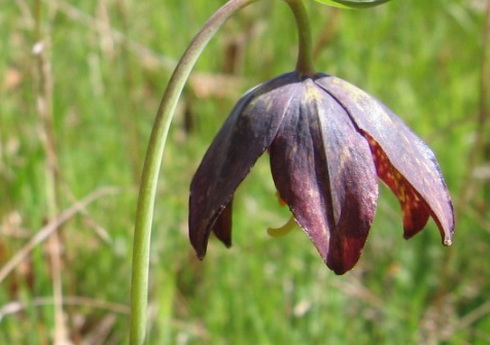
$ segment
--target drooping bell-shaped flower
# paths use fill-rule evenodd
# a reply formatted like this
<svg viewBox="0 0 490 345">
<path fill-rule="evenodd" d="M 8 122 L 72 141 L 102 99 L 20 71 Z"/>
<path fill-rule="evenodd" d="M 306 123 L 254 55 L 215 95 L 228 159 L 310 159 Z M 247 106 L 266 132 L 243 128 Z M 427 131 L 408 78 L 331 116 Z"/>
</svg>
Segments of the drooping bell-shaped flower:
<svg viewBox="0 0 490 345">
<path fill-rule="evenodd" d="M 269 149 L 272 175 L 280 197 L 289 207 L 295 220 L 310 238 L 327 265 L 339 275 L 350 270 L 359 259 L 375 214 L 378 194 L 377 176 L 390 187 L 399 200 L 402 208 L 405 238 L 410 238 L 422 229 L 430 216 L 436 222 L 445 245 L 450 245 L 454 227 L 453 208 L 448 191 L 433 152 L 395 115 L 381 102 L 349 83 L 333 76 L 317 74 L 312 77 L 302 77 L 299 73 L 293 72 L 278 77 L 258 86 L 245 94 L 238 102 L 206 153 L 193 179 L 191 186 L 189 217 L 190 240 L 200 259 L 205 256 L 209 234 L 213 232 L 226 246 L 231 246 L 232 201 L 235 190 L 261 155 Z"/>
</svg>

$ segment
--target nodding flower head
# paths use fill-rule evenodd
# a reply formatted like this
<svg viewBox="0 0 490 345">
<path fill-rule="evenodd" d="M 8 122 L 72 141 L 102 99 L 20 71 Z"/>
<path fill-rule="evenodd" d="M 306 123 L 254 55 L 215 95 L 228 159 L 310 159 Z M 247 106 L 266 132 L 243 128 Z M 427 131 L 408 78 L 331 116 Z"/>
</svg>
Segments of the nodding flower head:
<svg viewBox="0 0 490 345">
<path fill-rule="evenodd" d="M 238 102 L 206 153 L 192 181 L 189 205 L 189 229 L 191 242 L 200 259 L 205 256 L 209 234 L 213 232 L 226 246 L 231 246 L 232 201 L 235 190 L 262 154 L 269 150 L 272 175 L 281 200 L 288 205 L 297 224 L 306 232 L 327 265 L 338 275 L 351 269 L 359 259 L 375 214 L 378 194 L 378 177 L 390 188 L 399 200 L 403 214 L 404 238 L 410 238 L 421 230 L 431 216 L 439 228 L 444 245 L 450 245 L 454 227 L 453 208 L 446 185 L 435 157 L 430 148 L 381 102 L 349 83 L 338 78 L 323 74 L 305 77 L 293 72 L 277 77 L 250 90 Z"/>
</svg>

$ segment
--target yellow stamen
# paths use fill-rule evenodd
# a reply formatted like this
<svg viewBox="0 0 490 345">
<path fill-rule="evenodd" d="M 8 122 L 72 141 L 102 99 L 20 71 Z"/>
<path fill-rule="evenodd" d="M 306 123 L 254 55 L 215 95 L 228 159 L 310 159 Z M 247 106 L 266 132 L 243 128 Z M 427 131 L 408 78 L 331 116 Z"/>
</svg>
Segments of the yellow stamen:
<svg viewBox="0 0 490 345">
<path fill-rule="evenodd" d="M 281 227 L 277 228 L 268 228 L 267 231 L 268 235 L 272 237 L 282 237 L 286 235 L 294 229 L 297 225 L 295 220 L 293 216 L 291 216 L 291 217 L 286 224 Z"/>
</svg>

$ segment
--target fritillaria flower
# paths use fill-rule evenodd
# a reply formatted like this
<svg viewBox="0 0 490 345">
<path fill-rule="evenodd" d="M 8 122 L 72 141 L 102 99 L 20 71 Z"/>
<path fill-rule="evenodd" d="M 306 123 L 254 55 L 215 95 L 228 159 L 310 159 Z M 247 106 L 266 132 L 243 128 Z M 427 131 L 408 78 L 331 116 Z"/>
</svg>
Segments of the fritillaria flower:
<svg viewBox="0 0 490 345">
<path fill-rule="evenodd" d="M 304 77 L 295 72 L 278 77 L 258 86 L 245 94 L 238 102 L 206 153 L 193 179 L 191 186 L 189 221 L 190 240 L 200 259 L 205 256 L 209 234 L 213 232 L 227 246 L 231 246 L 232 201 L 234 192 L 264 151 L 269 150 L 272 175 L 281 200 L 288 205 L 296 222 L 307 234 L 328 266 L 338 275 L 351 269 L 359 259 L 375 214 L 378 194 L 378 176 L 393 192 L 401 204 L 405 238 L 410 238 L 421 230 L 431 216 L 439 228 L 444 245 L 450 245 L 454 226 L 453 209 L 449 194 L 433 152 L 395 115 L 382 103 L 350 83 L 329 75 L 317 74 L 312 77 Z"/>
</svg>

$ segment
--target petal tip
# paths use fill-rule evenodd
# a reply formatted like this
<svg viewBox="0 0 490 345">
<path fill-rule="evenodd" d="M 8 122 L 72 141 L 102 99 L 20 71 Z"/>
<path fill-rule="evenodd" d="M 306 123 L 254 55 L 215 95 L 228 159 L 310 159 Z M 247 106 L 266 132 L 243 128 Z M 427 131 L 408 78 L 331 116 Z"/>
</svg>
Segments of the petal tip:
<svg viewBox="0 0 490 345">
<path fill-rule="evenodd" d="M 342 260 L 335 260 L 332 258 L 325 260 L 324 260 L 329 269 L 330 269 L 337 275 L 342 275 L 353 269 L 359 258 L 358 256 L 355 260 L 352 260 L 346 261 L 345 258 Z"/>
<path fill-rule="evenodd" d="M 443 242 L 443 245 L 446 246 L 451 246 L 452 244 L 452 239 L 448 237 L 449 238 L 445 238 Z"/>
<path fill-rule="evenodd" d="M 342 275 L 348 272 L 351 269 L 339 268 L 335 268 L 337 269 L 332 269 L 335 274 L 338 275 Z"/>
<path fill-rule="evenodd" d="M 198 260 L 202 261 L 204 258 L 206 254 L 205 252 L 203 253 L 196 252 L 196 256 L 198 259 Z"/>
<path fill-rule="evenodd" d="M 205 243 L 196 242 L 195 239 L 196 238 L 191 237 L 191 243 L 196 255 L 196 256 L 199 260 L 203 260 L 206 254 L 207 250 L 207 242 Z"/>
<path fill-rule="evenodd" d="M 415 233 L 408 231 L 406 230 L 408 229 L 404 229 L 403 238 L 406 240 L 408 240 L 412 238 L 415 234 Z"/>
</svg>

